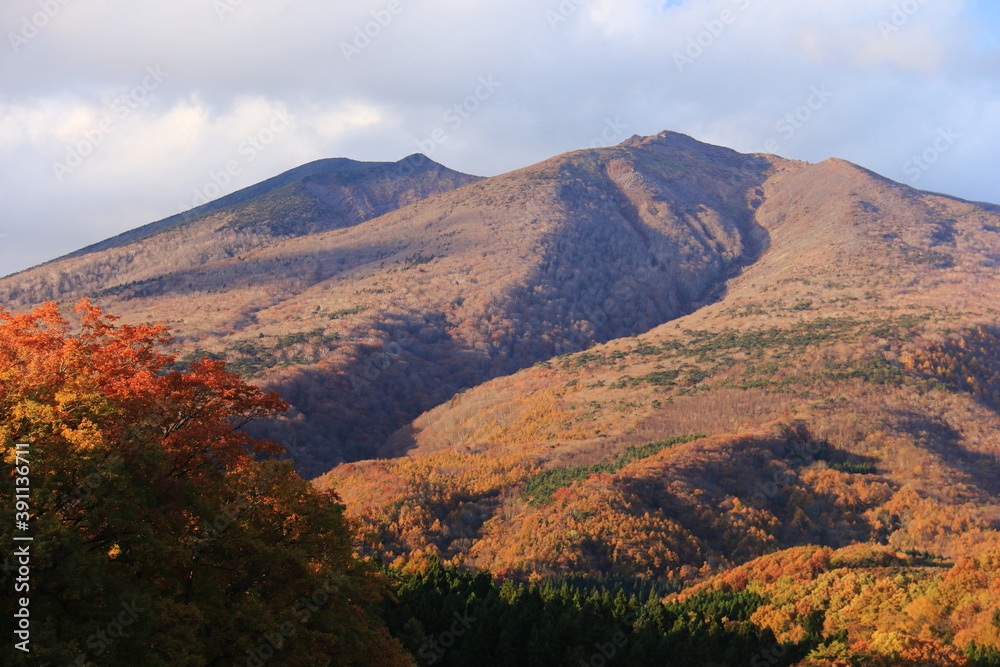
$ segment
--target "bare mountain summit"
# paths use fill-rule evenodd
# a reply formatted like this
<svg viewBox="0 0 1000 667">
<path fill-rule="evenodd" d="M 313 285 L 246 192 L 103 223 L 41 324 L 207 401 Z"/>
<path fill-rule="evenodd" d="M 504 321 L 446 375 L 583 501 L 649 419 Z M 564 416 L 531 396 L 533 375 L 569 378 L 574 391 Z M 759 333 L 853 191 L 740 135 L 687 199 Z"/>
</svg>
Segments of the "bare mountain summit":
<svg viewBox="0 0 1000 667">
<path fill-rule="evenodd" d="M 427 197 L 477 180 L 479 178 L 450 170 L 417 153 L 395 163 L 367 163 L 341 158 L 315 161 L 193 209 L 126 232 L 5 279 L 4 305 L 14 306 L 112 293 L 133 285 L 156 282 L 162 276 L 241 254 L 278 240 L 352 226 Z"/>
<path fill-rule="evenodd" d="M 177 349 L 188 359 L 205 354 L 223 356 L 233 368 L 281 391 L 294 409 L 262 430 L 287 446 L 304 474 L 320 474 L 339 461 L 398 454 L 412 445 L 405 426 L 421 413 L 482 382 L 614 338 L 644 332 L 722 297 L 727 281 L 760 258 L 773 241 L 776 218 L 802 227 L 795 250 L 777 250 L 791 266 L 818 252 L 816 238 L 838 243 L 858 232 L 857 225 L 887 215 L 881 192 L 864 199 L 839 185 L 847 178 L 913 200 L 914 192 L 839 161 L 810 165 L 765 155 L 745 155 L 668 131 L 652 137 L 634 137 L 615 147 L 571 152 L 526 168 L 484 180 L 455 173 L 418 156 L 399 164 L 365 164 L 342 160 L 316 162 L 183 216 L 151 225 L 0 281 L 1 302 L 21 309 L 50 298 L 68 303 L 86 295 L 130 321 L 164 320 L 174 328 Z M 908 257 L 934 257 L 933 234 L 949 235 L 947 222 L 934 222 L 936 232 L 903 230 L 900 237 Z M 919 215 L 933 214 L 928 204 L 920 204 Z"/>
<path fill-rule="evenodd" d="M 804 165 L 767 157 L 734 156 L 675 136 L 631 140 L 619 148 L 581 154 L 604 165 L 591 185 L 614 173 L 634 207 L 621 206 L 621 222 L 606 247 L 637 229 L 651 235 L 633 248 L 656 247 L 653 211 L 687 211 L 659 229 L 681 233 L 702 253 L 675 251 L 665 275 L 650 261 L 632 266 L 631 284 L 643 286 L 620 300 L 622 307 L 639 311 L 693 276 L 721 281 L 710 263 L 749 238 L 762 239 L 760 255 L 727 283 L 719 300 L 641 333 L 559 356 L 461 393 L 417 418 L 389 439 L 400 458 L 343 463 L 316 483 L 335 490 L 376 540 L 374 549 L 388 562 L 418 569 L 427 556 L 512 577 L 615 576 L 685 584 L 784 548 L 873 544 L 885 552 L 920 556 L 910 572 L 927 587 L 972 558 L 995 558 L 1000 529 L 1000 208 L 912 189 L 839 159 Z M 937 638 L 965 627 L 967 640 L 990 641 L 1000 605 L 990 604 L 939 622 Z M 808 616 L 791 593 L 770 618 L 776 632 L 799 632 Z M 860 636 L 850 608 L 831 609 L 827 627 Z M 805 573 L 817 592 L 828 582 L 819 567 Z M 906 585 L 895 580 L 884 585 L 907 604 Z M 748 579 L 724 579 L 714 585 L 742 591 Z M 648 165 L 679 164 L 669 179 Z M 818 593 L 810 610 L 836 604 Z M 723 222 L 713 228 L 704 223 L 720 211 Z M 771 568 L 752 575 L 775 582 Z M 662 281 L 639 282 L 648 270 Z M 557 297 L 534 306 L 548 312 Z"/>
<path fill-rule="evenodd" d="M 66 303 L 87 295 L 131 321 L 164 320 L 173 327 L 181 353 L 225 356 L 235 368 L 280 389 L 295 409 L 265 429 L 288 446 L 304 472 L 318 475 L 337 461 L 393 453 L 386 445 L 389 434 L 456 392 L 559 354 L 648 329 L 718 297 L 724 281 L 759 256 L 768 239 L 753 217 L 766 179 L 797 165 L 775 157 L 744 155 L 667 132 L 654 137 L 635 137 L 615 147 L 569 153 L 525 169 L 479 181 L 413 157 L 408 175 L 397 165 L 366 165 L 343 160 L 314 163 L 186 215 L 154 224 L 0 281 L 1 302 L 21 309 L 52 298 Z"/>
</svg>

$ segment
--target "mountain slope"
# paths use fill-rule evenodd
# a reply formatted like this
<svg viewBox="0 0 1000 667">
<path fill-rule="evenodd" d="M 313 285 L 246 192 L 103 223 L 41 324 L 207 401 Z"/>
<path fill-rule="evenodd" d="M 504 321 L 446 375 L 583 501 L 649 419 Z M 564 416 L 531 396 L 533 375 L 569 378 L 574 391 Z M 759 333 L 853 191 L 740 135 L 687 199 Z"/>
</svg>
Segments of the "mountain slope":
<svg viewBox="0 0 1000 667">
<path fill-rule="evenodd" d="M 281 239 L 351 226 L 386 213 L 433 194 L 443 192 L 479 179 L 444 168 L 421 155 L 414 155 L 395 163 L 367 163 L 341 158 L 315 161 L 188 211 L 136 228 L 2 280 L 4 303 L 16 307 L 51 300 L 69 300 L 156 278 L 176 270 L 191 268 L 236 255 Z"/>
<path fill-rule="evenodd" d="M 721 300 L 640 335 L 562 356 L 464 392 L 420 417 L 393 437 L 404 458 L 343 464 L 317 482 L 336 491 L 379 540 L 382 556 L 403 565 L 429 555 L 518 577 L 603 573 L 687 582 L 772 551 L 800 544 L 839 546 L 868 541 L 953 559 L 1000 542 L 1000 334 L 996 303 L 1000 288 L 1000 217 L 994 208 L 913 190 L 838 159 L 814 165 L 790 164 L 769 174 L 750 208 L 771 244 L 758 260 L 730 281 Z"/>
<path fill-rule="evenodd" d="M 226 209 L 198 228 L 215 246 L 187 264 L 172 260 L 178 251 L 166 233 L 104 252 L 145 254 L 157 247 L 160 264 L 128 274 L 129 281 L 99 291 L 101 252 L 64 260 L 0 283 L 5 302 L 27 305 L 66 283 L 74 285 L 57 293 L 64 300 L 92 294 L 102 306 L 131 320 L 166 319 L 177 335 L 177 349 L 185 354 L 214 353 L 282 392 L 294 411 L 261 432 L 284 442 L 305 474 L 320 474 L 337 461 L 395 452 L 385 444 L 392 432 L 458 391 L 561 353 L 585 348 L 597 342 L 649 329 L 718 297 L 721 283 L 758 256 L 768 239 L 752 217 L 764 180 L 797 164 L 772 157 L 742 155 L 670 132 L 653 137 L 631 139 L 616 147 L 570 153 L 527 168 L 460 187 L 349 227 L 278 239 L 260 233 L 262 223 L 247 224 L 263 205 L 258 197 L 253 210 Z M 233 229 L 256 229 L 257 248 Z M 239 247 L 222 243 L 227 238 L 239 239 Z M 301 225 L 307 214 L 288 216 Z"/>
<path fill-rule="evenodd" d="M 563 577 L 678 591 L 672 601 L 712 591 L 756 600 L 743 620 L 779 642 L 747 663 L 792 664 L 788 646 L 812 652 L 801 665 L 991 665 L 1000 662 L 997 560 L 1000 546 L 1000 208 L 915 190 L 838 159 L 808 164 L 710 146 L 670 132 L 604 149 L 573 152 L 515 172 L 430 194 L 380 216 L 314 225 L 294 183 L 273 191 L 278 201 L 206 213 L 202 257 L 157 268 L 95 291 L 100 259 L 169 248 L 161 227 L 0 282 L 4 303 L 46 290 L 68 300 L 88 293 L 131 321 L 168 319 L 184 363 L 209 353 L 282 392 L 295 408 L 262 431 L 280 440 L 307 474 L 347 459 L 314 483 L 338 493 L 370 539 L 357 547 L 412 573 L 434 561 L 490 569 L 501 577 L 533 581 Z M 248 229 L 258 236 L 229 255 L 216 244 Z M 416 647 L 424 642 L 414 616 L 404 632 Z M 278 213 L 292 229 L 271 229 Z"/>
</svg>

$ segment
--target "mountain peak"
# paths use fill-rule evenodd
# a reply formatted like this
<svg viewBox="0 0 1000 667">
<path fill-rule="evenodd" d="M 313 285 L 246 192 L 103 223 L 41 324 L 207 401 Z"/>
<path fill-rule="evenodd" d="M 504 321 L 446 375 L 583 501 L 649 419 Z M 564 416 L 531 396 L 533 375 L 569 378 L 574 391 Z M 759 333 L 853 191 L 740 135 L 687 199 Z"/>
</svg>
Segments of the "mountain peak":
<svg viewBox="0 0 1000 667">
<path fill-rule="evenodd" d="M 949 231 L 963 211 L 932 217 L 921 196 L 840 159 L 813 165 L 706 144 L 681 133 L 666 131 L 603 149 L 576 151 L 489 180 L 452 172 L 419 152 L 395 162 L 365 163 L 339 158 L 315 161 L 240 192 L 237 200 L 219 200 L 190 216 L 149 225 L 34 270 L 0 281 L 0 302 L 18 309 L 49 300 L 73 301 L 85 295 L 136 322 L 158 317 L 176 324 L 181 355 L 207 350 L 286 391 L 302 419 L 287 419 L 270 437 L 296 443 L 300 469 L 319 474 L 337 460 L 403 451 L 408 443 L 391 434 L 458 391 L 548 359 L 618 337 L 642 333 L 720 299 L 736 287 L 750 299 L 777 275 L 810 281 L 829 268 L 853 277 L 859 256 L 879 265 L 919 260 L 945 267 L 954 250 L 930 246 L 964 236 Z M 834 271 L 827 282 L 846 285 L 848 279 Z"/>
<path fill-rule="evenodd" d="M 656 144 L 666 146 L 688 147 L 705 146 L 711 145 L 699 141 L 688 135 L 673 131 L 665 130 L 653 135 L 644 136 L 636 134 L 622 142 L 619 145 L 626 147 L 638 147 L 650 144 Z"/>
</svg>

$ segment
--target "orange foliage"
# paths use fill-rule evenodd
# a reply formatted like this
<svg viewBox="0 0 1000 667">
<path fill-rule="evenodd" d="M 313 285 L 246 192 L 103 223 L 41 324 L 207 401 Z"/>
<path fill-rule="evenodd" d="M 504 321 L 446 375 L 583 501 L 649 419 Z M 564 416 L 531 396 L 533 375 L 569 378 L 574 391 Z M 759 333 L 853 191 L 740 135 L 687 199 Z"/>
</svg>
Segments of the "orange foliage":
<svg viewBox="0 0 1000 667">
<path fill-rule="evenodd" d="M 978 325 L 941 341 L 930 341 L 925 343 L 914 353 L 903 355 L 900 360 L 906 368 L 937 379 L 954 387 L 969 392 L 993 407 L 1000 408 L 1000 332 L 994 327 Z"/>
<path fill-rule="evenodd" d="M 279 453 L 281 449 L 272 443 L 255 440 L 237 429 L 253 419 L 288 407 L 275 393 L 265 393 L 243 382 L 239 376 L 226 371 L 222 363 L 207 359 L 193 364 L 188 374 L 166 370 L 175 358 L 157 352 L 155 346 L 169 342 L 165 325 L 115 325 L 117 317 L 105 314 L 84 299 L 75 307 L 82 319 L 79 335 L 68 335 L 69 326 L 54 303 L 48 303 L 29 314 L 12 315 L 0 309 L 0 408 L 7 416 L 0 439 L 18 438 L 39 441 L 64 441 L 84 450 L 103 444 L 127 455 L 130 440 L 149 433 L 161 439 L 175 475 L 191 475 L 210 465 L 230 469 L 251 461 L 255 455 Z"/>
</svg>

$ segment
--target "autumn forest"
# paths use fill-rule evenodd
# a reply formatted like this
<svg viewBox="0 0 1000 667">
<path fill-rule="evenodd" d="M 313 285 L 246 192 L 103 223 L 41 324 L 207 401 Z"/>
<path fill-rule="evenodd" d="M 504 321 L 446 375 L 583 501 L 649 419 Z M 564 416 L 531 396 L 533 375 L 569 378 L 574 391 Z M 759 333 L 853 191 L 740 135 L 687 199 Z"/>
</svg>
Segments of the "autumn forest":
<svg viewBox="0 0 1000 667">
<path fill-rule="evenodd" d="M 397 163 L 318 161 L 181 214 L 0 280 L 0 440 L 4 453 L 2 539 L 11 549 L 0 564 L 5 616 L 30 627 L 30 654 L 4 643 L 3 665 L 641 665 L 853 667 L 1000 666 L 1000 207 L 919 191 L 842 160 L 808 163 L 733 151 L 666 131 L 606 148 L 575 151 L 488 180 L 458 173 L 417 155 Z"/>
</svg>

